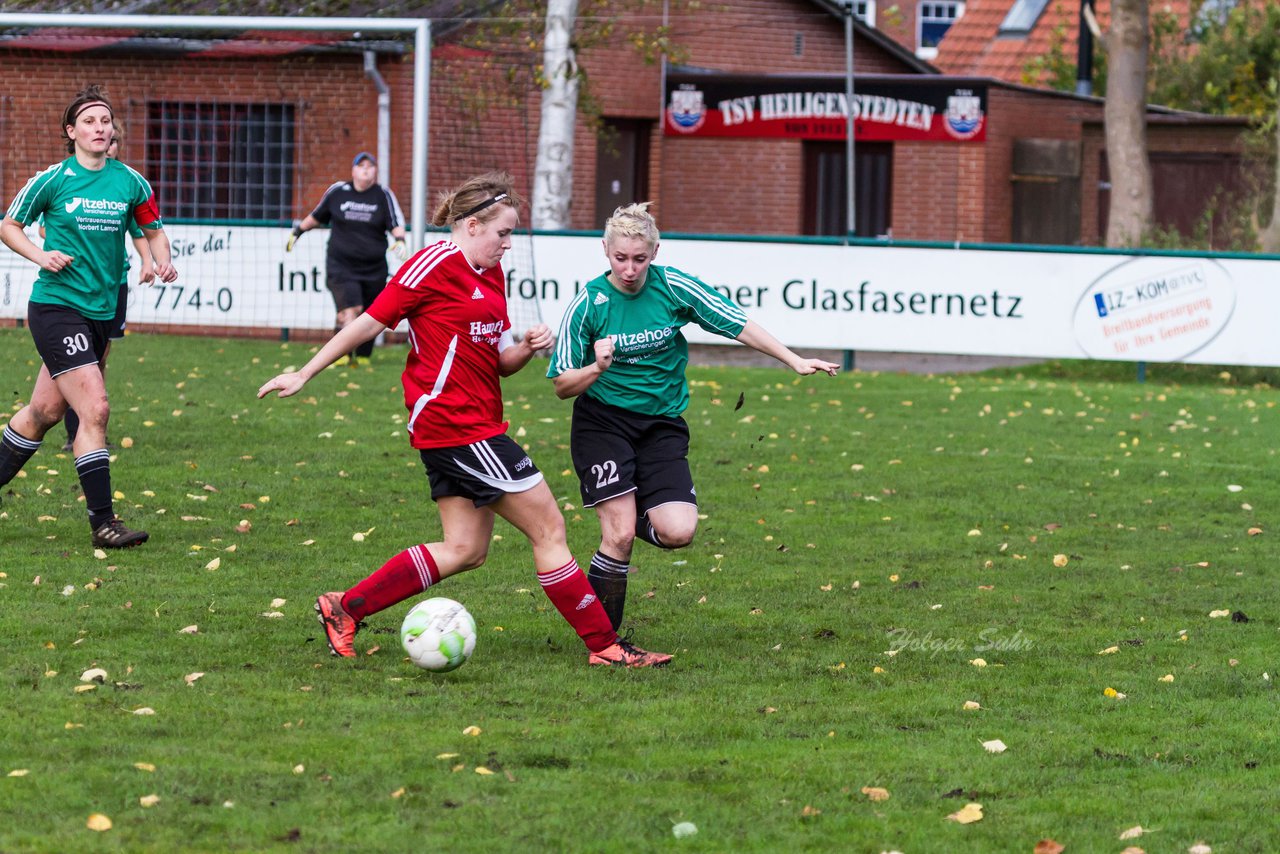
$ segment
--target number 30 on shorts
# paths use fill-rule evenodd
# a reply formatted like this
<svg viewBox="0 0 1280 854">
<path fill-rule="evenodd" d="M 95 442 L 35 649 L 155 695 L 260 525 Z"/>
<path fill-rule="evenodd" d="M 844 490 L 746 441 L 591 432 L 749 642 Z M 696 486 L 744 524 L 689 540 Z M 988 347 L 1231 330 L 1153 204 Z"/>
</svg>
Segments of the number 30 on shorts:
<svg viewBox="0 0 1280 854">
<path fill-rule="evenodd" d="M 609 484 L 615 483 L 619 481 L 616 462 L 612 460 L 607 460 L 600 464 L 592 464 L 591 469 L 596 478 L 596 488 L 601 488 Z"/>
<path fill-rule="evenodd" d="M 79 352 L 83 352 L 88 350 L 90 345 L 87 336 L 83 333 L 78 333 L 73 336 L 67 336 L 62 339 L 68 355 L 74 355 Z"/>
</svg>

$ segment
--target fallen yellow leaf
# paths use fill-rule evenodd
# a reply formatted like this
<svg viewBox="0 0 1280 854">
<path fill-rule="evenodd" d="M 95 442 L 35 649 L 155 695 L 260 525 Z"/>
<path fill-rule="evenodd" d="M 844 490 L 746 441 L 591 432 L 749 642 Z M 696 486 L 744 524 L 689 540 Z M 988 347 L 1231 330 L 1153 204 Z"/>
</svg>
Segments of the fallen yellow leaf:
<svg viewBox="0 0 1280 854">
<path fill-rule="evenodd" d="M 978 710 L 982 708 L 979 703 L 975 701 L 966 701 L 963 705 L 963 710 Z"/>
<path fill-rule="evenodd" d="M 472 725 L 467 727 L 463 730 L 463 734 L 469 736 L 478 736 L 482 733 L 482 729 L 477 726 Z"/>
<path fill-rule="evenodd" d="M 1175 677 L 1171 674 L 1167 674 L 1159 678 L 1159 681 L 1163 682 L 1170 683 L 1175 681 Z"/>
<path fill-rule="evenodd" d="M 86 823 L 86 827 L 91 830 L 97 832 L 103 832 L 111 829 L 113 825 L 111 821 L 106 815 L 95 813 L 89 816 Z"/>
<path fill-rule="evenodd" d="M 868 797 L 868 799 L 874 802 L 879 802 L 887 800 L 891 797 L 887 789 L 879 787 L 862 787 L 861 792 Z"/>
<path fill-rule="evenodd" d="M 160 797 L 155 794 L 150 794 L 145 796 L 140 797 L 139 800 L 140 805 L 145 808 L 150 808 L 160 802 Z"/>
<path fill-rule="evenodd" d="M 475 773 L 484 776 L 494 775 L 493 771 L 483 766 L 478 766 L 474 769 Z"/>
<path fill-rule="evenodd" d="M 1038 842 L 1033 850 L 1033 854 L 1060 854 L 1065 850 L 1064 846 L 1051 839 L 1043 839 Z"/>
<path fill-rule="evenodd" d="M 1065 567 L 1069 561 L 1067 555 L 1063 554 L 1055 554 L 1053 558 L 1053 563 L 1055 567 Z"/>
<path fill-rule="evenodd" d="M 144 762 L 137 762 L 132 766 L 137 769 L 146 772 L 154 772 L 156 768 L 155 764 Z"/>
<path fill-rule="evenodd" d="M 976 822 L 982 820 L 983 816 L 982 807 L 981 803 L 971 802 L 956 812 L 946 816 L 947 820 L 954 821 L 961 824 L 967 824 Z"/>
</svg>

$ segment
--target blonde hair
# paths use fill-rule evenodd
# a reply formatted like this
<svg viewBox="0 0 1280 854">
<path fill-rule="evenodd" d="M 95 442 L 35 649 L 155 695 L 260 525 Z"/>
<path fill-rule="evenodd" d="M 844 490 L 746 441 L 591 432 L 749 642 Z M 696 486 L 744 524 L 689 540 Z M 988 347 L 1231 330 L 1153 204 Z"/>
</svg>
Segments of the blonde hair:
<svg viewBox="0 0 1280 854">
<path fill-rule="evenodd" d="M 498 205 L 504 205 L 518 210 L 525 202 L 514 189 L 514 180 L 509 173 L 495 171 L 472 177 L 453 190 L 439 194 L 437 206 L 431 224 L 438 226 L 452 225 L 474 215 L 483 224 L 498 216 Z"/>
<path fill-rule="evenodd" d="M 615 238 L 636 238 L 643 239 L 651 249 L 659 243 L 660 235 L 654 218 L 648 209 L 652 203 L 647 201 L 618 207 L 606 221 L 603 236 L 606 245 L 610 245 Z"/>
</svg>

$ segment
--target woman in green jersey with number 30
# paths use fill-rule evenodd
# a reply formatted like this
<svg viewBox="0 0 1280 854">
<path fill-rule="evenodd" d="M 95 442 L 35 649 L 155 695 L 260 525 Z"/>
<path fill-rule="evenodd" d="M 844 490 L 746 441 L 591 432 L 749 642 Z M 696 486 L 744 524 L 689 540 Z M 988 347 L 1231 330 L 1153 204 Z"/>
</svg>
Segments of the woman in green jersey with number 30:
<svg viewBox="0 0 1280 854">
<path fill-rule="evenodd" d="M 73 447 L 75 466 L 86 500 L 93 548 L 121 548 L 138 545 L 148 538 L 147 532 L 129 529 L 114 515 L 109 454 L 105 447 L 109 405 L 100 363 L 107 346 L 111 323 L 115 315 L 128 225 L 132 222 L 142 229 L 154 261 L 154 275 L 166 283 L 177 278 L 151 186 L 138 172 L 106 155 L 114 137 L 113 109 L 98 86 L 90 86 L 79 93 L 63 113 L 62 130 L 70 157 L 45 169 L 30 180 L 12 201 L 0 226 L 0 239 L 12 250 L 40 267 L 28 307 L 28 325 L 43 363 L 27 405 L 13 415 L 0 436 L 0 488 L 9 483 L 38 448 L 46 432 L 72 407 L 82 420 Z M 24 229 L 42 217 L 45 229 L 43 247 L 35 245 Z"/>
<path fill-rule="evenodd" d="M 571 455 L 579 478 L 583 503 L 595 509 L 603 531 L 600 548 L 591 561 L 588 578 L 616 628 L 622 621 L 631 551 L 636 536 L 660 548 L 680 548 L 692 542 L 698 522 L 696 495 L 688 463 L 689 430 L 681 415 L 690 400 L 685 374 L 689 350 L 680 328 L 690 323 L 771 356 L 801 375 L 838 372 L 837 364 L 799 357 L 712 287 L 677 269 L 652 264 L 660 241 L 656 224 L 645 203 L 618 208 L 606 223 L 603 242 L 611 271 L 589 282 L 573 299 L 563 319 L 548 373 L 560 398 L 576 397 L 571 428 Z"/>
</svg>

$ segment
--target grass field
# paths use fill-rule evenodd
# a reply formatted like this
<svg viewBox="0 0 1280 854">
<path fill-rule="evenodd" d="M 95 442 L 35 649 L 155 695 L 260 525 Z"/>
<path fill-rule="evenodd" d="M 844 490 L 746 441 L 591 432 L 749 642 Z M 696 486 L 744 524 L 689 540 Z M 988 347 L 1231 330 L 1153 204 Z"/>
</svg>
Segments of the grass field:
<svg viewBox="0 0 1280 854">
<path fill-rule="evenodd" d="M 0 522 L 0 851 L 775 851 L 1028 852 L 1048 838 L 1075 852 L 1182 852 L 1203 841 L 1216 852 L 1270 852 L 1278 849 L 1277 591 L 1277 382 L 1266 373 L 1154 367 L 1139 385 L 1130 366 L 1059 364 L 972 376 L 847 375 L 799 380 L 780 369 L 693 369 L 692 459 L 704 520 L 694 546 L 669 554 L 638 544 L 627 619 L 641 645 L 677 654 L 669 669 L 647 672 L 589 670 L 581 645 L 539 591 L 523 538 L 500 522 L 487 565 L 436 589 L 468 605 L 481 629 L 475 658 L 453 674 L 431 676 L 405 664 L 396 633 L 409 602 L 374 617 L 357 638 L 358 660 L 331 659 L 310 606 L 319 592 L 348 587 L 397 551 L 439 534 L 420 465 L 404 439 L 398 353 L 381 350 L 372 367 L 328 371 L 290 401 L 255 401 L 258 384 L 312 352 L 304 345 L 131 335 L 111 356 L 112 428 L 118 513 L 153 536 L 143 548 L 94 557 L 71 459 L 57 427 L 21 477 L 3 489 Z M 568 404 L 556 400 L 537 363 L 504 387 L 512 424 L 565 506 L 572 549 L 584 565 L 599 536 L 568 469 Z M 26 331 L 0 329 L 0 364 L 13 411 L 29 393 L 37 363 Z M 982 820 L 963 825 L 946 817 L 981 803 Z M 89 691 L 79 676 L 95 666 L 109 675 Z M 110 831 L 87 830 L 91 814 L 109 817 Z M 677 839 L 672 827 L 687 821 L 698 833 Z"/>
</svg>

